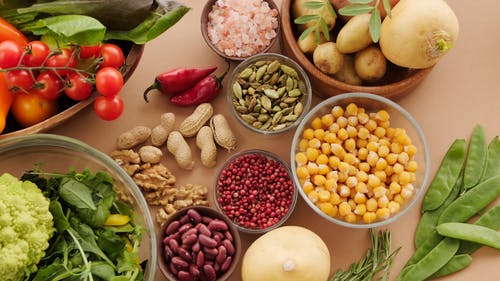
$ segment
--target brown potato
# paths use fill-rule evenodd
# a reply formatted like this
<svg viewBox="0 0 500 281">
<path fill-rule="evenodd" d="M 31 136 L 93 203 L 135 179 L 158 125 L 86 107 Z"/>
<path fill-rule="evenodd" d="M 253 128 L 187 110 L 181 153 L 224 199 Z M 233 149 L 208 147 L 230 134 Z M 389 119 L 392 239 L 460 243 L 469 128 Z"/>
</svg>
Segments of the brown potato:
<svg viewBox="0 0 500 281">
<path fill-rule="evenodd" d="M 297 42 L 298 46 L 301 50 L 301 51 L 307 55 L 312 55 L 314 51 L 318 45 L 316 41 L 316 36 L 314 32 L 312 32 L 302 40 L 297 39 Z M 320 37 L 320 44 L 325 42 L 327 41 L 321 32 Z"/>
<path fill-rule="evenodd" d="M 344 63 L 344 57 L 345 55 L 339 52 L 336 46 L 336 43 L 332 42 L 326 42 L 317 46 L 313 53 L 313 61 L 315 65 L 318 69 L 324 73 L 331 75 L 336 73 L 343 67 Z"/>
<path fill-rule="evenodd" d="M 338 50 L 343 53 L 347 54 L 354 53 L 363 49 L 369 46 L 373 43 L 369 30 L 369 23 L 371 14 L 364 14 L 355 16 L 344 25 L 339 32 L 336 41 Z"/>
<path fill-rule="evenodd" d="M 345 55 L 344 58 L 344 64 L 342 68 L 336 73 L 332 76 L 334 78 L 342 82 L 353 85 L 361 85 L 363 81 L 362 80 L 356 72 L 354 66 L 354 56 L 352 55 Z"/>
<path fill-rule="evenodd" d="M 356 72 L 363 80 L 372 82 L 381 79 L 385 75 L 387 66 L 386 59 L 377 45 L 371 45 L 355 54 L 354 65 Z"/>
</svg>

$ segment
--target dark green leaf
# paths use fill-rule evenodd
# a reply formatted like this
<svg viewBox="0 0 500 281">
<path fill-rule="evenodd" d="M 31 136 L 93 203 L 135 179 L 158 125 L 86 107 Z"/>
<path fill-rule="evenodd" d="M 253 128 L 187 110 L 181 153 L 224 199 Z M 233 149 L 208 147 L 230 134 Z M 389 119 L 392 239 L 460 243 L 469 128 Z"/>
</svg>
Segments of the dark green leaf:
<svg viewBox="0 0 500 281">
<path fill-rule="evenodd" d="M 99 246 L 110 258 L 115 259 L 123 250 L 125 246 L 125 242 L 123 238 L 111 230 L 107 229 L 105 230 L 101 230 L 96 232 L 97 236 L 97 243 Z"/>
<path fill-rule="evenodd" d="M 113 268 L 109 264 L 102 262 L 93 262 L 91 268 L 91 270 L 92 274 L 104 280 L 111 280 L 114 276 L 115 278 L 115 272 Z"/>
<path fill-rule="evenodd" d="M 390 2 L 389 0 L 383 0 L 383 6 L 386 13 L 386 16 L 391 17 L 392 17 L 391 11 L 391 7 Z"/>
<path fill-rule="evenodd" d="M 339 14 L 345 16 L 352 16 L 364 14 L 371 12 L 371 11 L 375 9 L 372 6 L 363 4 L 358 4 L 354 5 L 351 5 L 343 7 L 338 10 Z"/>
<path fill-rule="evenodd" d="M 294 21 L 295 24 L 305 24 L 314 21 L 318 20 L 320 17 L 320 16 L 316 14 L 314 15 L 304 15 L 297 18 Z"/>
<path fill-rule="evenodd" d="M 368 4 L 373 2 L 375 0 L 350 0 L 348 1 L 352 4 Z"/>
<path fill-rule="evenodd" d="M 375 43 L 377 43 L 380 37 L 381 29 L 381 18 L 380 13 L 378 9 L 374 9 L 370 17 L 369 25 L 369 29 L 372 40 Z"/>
<path fill-rule="evenodd" d="M 113 213 L 117 213 L 125 215 L 127 215 L 132 218 L 134 217 L 133 211 L 132 210 L 129 205 L 128 205 L 122 201 L 115 201 L 113 204 L 112 211 L 113 209 Z"/>
<path fill-rule="evenodd" d="M 304 7 L 310 9 L 318 9 L 322 8 L 325 4 L 324 2 L 320 1 L 307 1 L 304 3 Z"/>
<path fill-rule="evenodd" d="M 93 231 L 91 227 L 85 224 L 79 222 L 74 218 L 70 221 L 73 228 L 70 228 L 66 231 L 71 233 L 71 235 L 75 237 L 82 248 L 85 252 L 94 254 L 111 265 L 114 266 L 113 262 L 107 256 L 99 247 L 96 241 L 96 236 Z"/>
<path fill-rule="evenodd" d="M 110 211 L 108 207 L 107 207 L 103 204 L 98 204 L 95 210 L 87 209 L 89 208 L 77 209 L 77 211 L 78 217 L 85 223 L 94 228 L 102 227 L 105 221 L 108 217 L 110 215 Z"/>
<path fill-rule="evenodd" d="M 55 200 L 50 201 L 49 210 L 50 211 L 53 217 L 54 225 L 56 227 L 57 231 L 61 233 L 63 232 L 70 227 L 70 224 L 63 211 L 62 206 L 60 202 Z"/>
<path fill-rule="evenodd" d="M 62 276 L 70 276 L 71 272 L 68 271 L 64 265 L 55 261 L 51 264 L 47 266 L 39 268 L 39 269 L 36 273 L 35 277 L 31 280 L 33 281 L 37 281 L 58 280 L 63 280 L 59 278 Z"/>
<path fill-rule="evenodd" d="M 322 30 L 322 32 L 324 36 L 327 41 L 330 41 L 330 37 L 329 30 L 328 26 L 326 22 L 322 17 L 320 20 L 320 22 Z"/>
<path fill-rule="evenodd" d="M 85 209 L 96 210 L 96 207 L 92 197 L 92 191 L 86 185 L 71 178 L 64 178 L 61 182 L 59 189 L 59 194 L 64 201 L 68 204 L 76 208 L 81 209 Z"/>
</svg>

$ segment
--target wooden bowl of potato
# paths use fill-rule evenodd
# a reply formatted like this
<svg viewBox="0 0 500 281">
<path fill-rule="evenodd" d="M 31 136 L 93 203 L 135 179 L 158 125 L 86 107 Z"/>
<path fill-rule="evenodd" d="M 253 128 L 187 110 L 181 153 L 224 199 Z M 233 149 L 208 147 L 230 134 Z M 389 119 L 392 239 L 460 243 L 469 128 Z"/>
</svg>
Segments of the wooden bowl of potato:
<svg viewBox="0 0 500 281">
<path fill-rule="evenodd" d="M 283 0 L 281 10 L 281 47 L 284 54 L 298 62 L 308 74 L 315 94 L 321 97 L 326 98 L 346 92 L 366 92 L 376 94 L 394 100 L 411 93 L 426 77 L 431 71 L 432 67 L 421 69 L 411 69 L 398 66 L 385 59 L 377 44 L 372 42 L 361 50 L 345 52 L 346 44 L 341 45 L 342 42 L 338 41 L 338 36 L 344 27 L 352 18 L 340 16 L 337 9 L 344 1 L 330 0 L 337 15 L 331 19 L 328 15 L 323 17 L 330 30 L 328 41 L 321 35 L 321 44 L 317 45 L 314 32 L 310 33 L 308 44 L 307 37 L 299 42 L 299 38 L 303 31 L 307 28 L 306 24 L 296 24 L 294 20 L 307 11 L 299 11 L 308 0 Z M 325 66 L 321 63 L 321 57 L 318 53 L 331 53 L 335 51 L 342 57 L 342 66 L 329 65 Z M 383 63 L 383 73 L 380 72 L 380 67 L 370 69 L 368 65 L 374 62 L 378 64 Z M 315 49 L 321 45 L 322 51 Z M 338 50 L 343 46 L 342 53 Z M 323 9 L 327 10 L 326 6 L 317 10 Z M 315 45 L 314 47 L 308 45 Z"/>
</svg>

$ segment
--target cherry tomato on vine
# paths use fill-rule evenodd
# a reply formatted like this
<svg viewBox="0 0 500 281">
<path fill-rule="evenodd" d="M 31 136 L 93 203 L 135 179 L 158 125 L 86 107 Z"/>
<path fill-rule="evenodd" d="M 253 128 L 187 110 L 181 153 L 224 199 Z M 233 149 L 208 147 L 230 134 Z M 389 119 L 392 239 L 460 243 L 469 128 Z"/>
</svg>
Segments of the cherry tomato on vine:
<svg viewBox="0 0 500 281">
<path fill-rule="evenodd" d="M 93 89 L 93 85 L 87 80 L 86 80 L 88 76 L 84 74 L 75 73 L 71 73 L 67 78 L 67 82 L 68 84 L 64 90 L 66 95 L 70 98 L 78 101 L 83 100 L 87 98 L 91 95 Z"/>
<path fill-rule="evenodd" d="M 46 99 L 51 100 L 57 99 L 61 96 L 64 85 L 58 76 L 52 72 L 48 71 L 44 71 L 37 76 L 35 86 L 32 92 L 41 96 Z"/>
<path fill-rule="evenodd" d="M 50 50 L 47 44 L 41 41 L 33 41 L 29 42 L 26 48 L 27 51 L 24 56 L 22 61 L 25 66 L 35 67 L 37 66 L 41 66 L 42 64 L 47 58 L 50 52 Z"/>
<path fill-rule="evenodd" d="M 49 100 L 44 98 L 40 95 L 32 92 L 28 93 L 18 93 L 16 94 L 10 110 L 14 118 L 21 126 L 26 127 L 31 126 L 45 120 L 46 119 L 57 113 L 58 105 L 58 100 Z"/>
<path fill-rule="evenodd" d="M 8 71 L 7 76 L 7 84 L 9 88 L 10 91 L 17 92 L 21 91 L 26 93 L 27 92 L 31 89 L 35 82 L 33 76 L 28 70 L 22 69 L 18 69 L 16 70 Z"/>
<path fill-rule="evenodd" d="M 0 68 L 9 68 L 14 67 L 18 65 L 22 55 L 23 51 L 23 47 L 14 41 L 10 40 L 6 40 L 1 42 L 0 43 Z"/>
<path fill-rule="evenodd" d="M 47 60 L 45 65 L 48 67 L 60 67 L 65 68 L 67 69 L 60 69 L 56 70 L 59 75 L 64 76 L 74 71 L 72 70 L 66 68 L 70 68 L 74 68 L 77 62 L 76 58 L 74 57 L 73 56 L 73 52 L 69 49 L 65 48 L 61 48 L 63 49 L 60 49 L 60 53 L 50 56 Z"/>
<path fill-rule="evenodd" d="M 120 71 L 113 67 L 105 67 L 98 70 L 95 79 L 95 83 L 97 91 L 103 95 L 109 97 L 116 96 L 122 88 L 124 83 L 123 76 Z"/>
<path fill-rule="evenodd" d="M 99 117 L 104 120 L 109 121 L 116 119 L 120 116 L 123 111 L 124 105 L 123 101 L 120 96 L 116 95 L 112 97 L 100 96 L 94 101 L 94 110 Z"/>
<path fill-rule="evenodd" d="M 101 67 L 112 67 L 119 68 L 123 65 L 125 61 L 123 52 L 120 47 L 114 44 L 110 43 L 106 43 L 101 46 L 100 51 L 103 60 L 101 64 Z"/>
<path fill-rule="evenodd" d="M 100 52 L 100 45 L 94 45 L 92 46 L 80 46 L 79 53 L 79 58 L 84 59 L 95 57 L 98 57 Z"/>
</svg>

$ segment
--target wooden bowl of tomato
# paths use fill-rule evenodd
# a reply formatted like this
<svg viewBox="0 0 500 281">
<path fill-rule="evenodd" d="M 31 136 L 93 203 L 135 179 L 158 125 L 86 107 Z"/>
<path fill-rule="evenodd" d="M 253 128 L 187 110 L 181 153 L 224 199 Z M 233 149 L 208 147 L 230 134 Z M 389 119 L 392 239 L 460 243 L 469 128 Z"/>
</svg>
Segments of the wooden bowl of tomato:
<svg viewBox="0 0 500 281">
<path fill-rule="evenodd" d="M 91 95 L 81 96 L 82 88 L 90 86 L 79 83 L 79 78 L 72 82 L 73 87 L 67 87 L 64 92 L 58 96 L 54 102 L 48 102 L 42 107 L 33 107 L 33 103 L 40 103 L 40 100 L 34 95 L 24 94 L 22 99 L 15 104 L 13 103 L 5 119 L 6 124 L 4 130 L 0 132 L 0 139 L 7 138 L 12 136 L 32 134 L 46 131 L 59 125 L 66 121 L 88 106 L 94 103 L 104 95 L 98 92 L 97 85 L 91 85 Z M 134 71 L 138 64 L 142 55 L 144 49 L 144 45 L 138 45 L 128 41 L 112 41 L 111 44 L 119 47 L 123 54 L 124 65 L 120 68 L 123 79 L 123 83 L 127 81 Z M 79 50 L 81 56 L 91 56 L 95 54 L 104 56 L 100 49 L 84 48 Z M 54 84 L 54 77 L 47 74 L 44 76 L 36 78 L 47 85 Z M 22 124 L 24 122 L 28 123 L 34 118 L 41 118 L 45 120 L 30 125 Z M 18 113 L 15 119 L 13 111 L 20 111 L 25 108 L 37 108 L 37 110 L 26 110 L 22 113 Z M 104 119 L 112 119 L 108 112 L 99 112 L 104 116 L 99 116 Z M 59 73 L 60 77 L 71 77 L 71 73 L 63 73 Z M 46 95 L 51 95 L 51 93 L 43 93 Z M 50 62 L 56 64 L 59 62 Z M 83 53 L 91 52 L 87 54 Z"/>
</svg>

